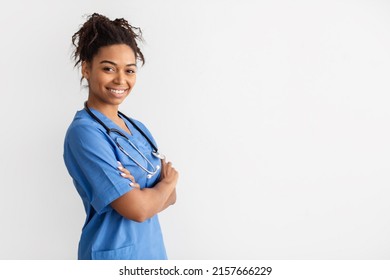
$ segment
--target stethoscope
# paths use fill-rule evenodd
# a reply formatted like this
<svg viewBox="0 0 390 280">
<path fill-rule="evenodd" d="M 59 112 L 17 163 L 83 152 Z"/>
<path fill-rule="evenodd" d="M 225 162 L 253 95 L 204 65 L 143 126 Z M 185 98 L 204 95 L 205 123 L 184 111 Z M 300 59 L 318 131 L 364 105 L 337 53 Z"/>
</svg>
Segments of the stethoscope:
<svg viewBox="0 0 390 280">
<path fill-rule="evenodd" d="M 95 120 L 104 127 L 108 135 L 111 133 L 115 133 L 120 135 L 125 140 L 136 150 L 152 169 L 153 170 L 149 170 L 142 165 L 135 159 L 118 143 L 119 137 L 115 138 L 114 140 L 117 146 L 122 152 L 139 166 L 143 170 L 147 173 L 147 178 L 149 179 L 153 177 L 157 173 L 160 167 L 159 165 L 154 166 L 148 159 L 135 145 L 126 135 L 119 130 L 115 128 L 110 128 L 105 125 L 96 115 L 92 113 L 87 104 L 85 101 L 84 106 L 87 113 Z M 137 129 L 148 142 L 151 146 L 153 150 L 152 155 L 162 160 L 166 158 L 164 155 L 159 153 L 157 148 L 154 144 L 144 132 L 128 117 L 122 113 L 118 111 L 118 115 L 125 118 L 127 120 L 133 125 L 133 127 Z"/>
</svg>

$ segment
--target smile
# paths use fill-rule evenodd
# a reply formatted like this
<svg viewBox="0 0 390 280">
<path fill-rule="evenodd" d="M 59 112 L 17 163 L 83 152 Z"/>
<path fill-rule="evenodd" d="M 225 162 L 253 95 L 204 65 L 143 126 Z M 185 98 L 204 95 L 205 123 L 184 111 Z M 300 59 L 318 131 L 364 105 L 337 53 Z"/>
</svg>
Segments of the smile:
<svg viewBox="0 0 390 280">
<path fill-rule="evenodd" d="M 109 91 L 115 94 L 123 94 L 128 90 L 126 89 L 114 89 L 108 88 Z"/>
</svg>

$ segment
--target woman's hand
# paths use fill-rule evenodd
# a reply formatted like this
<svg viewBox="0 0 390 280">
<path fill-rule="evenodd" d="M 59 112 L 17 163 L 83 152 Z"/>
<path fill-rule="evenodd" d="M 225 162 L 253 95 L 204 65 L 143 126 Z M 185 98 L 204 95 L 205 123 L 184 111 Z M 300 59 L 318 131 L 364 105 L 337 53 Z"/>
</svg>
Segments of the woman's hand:
<svg viewBox="0 0 390 280">
<path fill-rule="evenodd" d="M 125 178 L 129 179 L 131 181 L 130 184 L 131 187 L 140 189 L 140 185 L 136 182 L 134 176 L 131 175 L 130 171 L 123 167 L 123 165 L 118 160 L 118 168 L 121 172 L 120 175 Z"/>
<path fill-rule="evenodd" d="M 160 178 L 160 182 L 170 185 L 173 189 L 170 194 L 168 198 L 160 210 L 161 212 L 171 205 L 175 204 L 176 200 L 176 186 L 179 175 L 178 171 L 176 171 L 176 169 L 172 167 L 172 163 L 170 162 L 167 163 L 165 159 L 161 161 L 162 165 L 161 175 Z"/>
<path fill-rule="evenodd" d="M 163 159 L 162 161 L 161 159 L 162 168 L 160 177 L 160 181 L 163 181 L 169 184 L 173 184 L 176 185 L 179 175 L 178 171 L 174 168 L 172 167 L 172 163 L 170 162 L 167 163 L 165 159 Z"/>
</svg>

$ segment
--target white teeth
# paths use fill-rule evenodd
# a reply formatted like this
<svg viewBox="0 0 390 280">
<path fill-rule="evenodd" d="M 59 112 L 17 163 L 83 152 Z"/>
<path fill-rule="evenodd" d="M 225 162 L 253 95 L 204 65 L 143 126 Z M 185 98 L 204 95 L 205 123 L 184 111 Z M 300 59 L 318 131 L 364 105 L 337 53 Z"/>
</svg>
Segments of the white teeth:
<svg viewBox="0 0 390 280">
<path fill-rule="evenodd" d="M 109 89 L 110 91 L 116 94 L 122 94 L 127 90 L 121 90 Z"/>
</svg>

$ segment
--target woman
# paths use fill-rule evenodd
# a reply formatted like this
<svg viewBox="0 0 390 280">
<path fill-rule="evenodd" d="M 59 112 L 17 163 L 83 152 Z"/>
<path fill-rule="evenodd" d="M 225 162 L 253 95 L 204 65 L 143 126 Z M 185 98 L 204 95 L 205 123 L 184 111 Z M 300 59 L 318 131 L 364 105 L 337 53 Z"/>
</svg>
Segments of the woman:
<svg viewBox="0 0 390 280">
<path fill-rule="evenodd" d="M 95 13 L 88 18 L 79 31 L 73 35 L 72 40 L 75 50 L 74 54 L 75 66 L 81 65 L 82 78 L 88 81 L 89 94 L 83 110 L 77 112 L 66 134 L 64 146 L 64 160 L 76 188 L 82 199 L 86 213 L 86 219 L 79 242 L 78 259 L 167 259 L 166 253 L 157 214 L 176 202 L 176 185 L 178 178 L 178 172 L 158 154 L 155 141 L 145 126 L 140 122 L 129 118 L 119 112 L 118 107 L 130 93 L 135 84 L 137 69 L 137 61 L 144 63 L 144 57 L 137 43 L 141 38 L 141 30 L 133 27 L 124 19 L 116 19 L 112 21 L 106 17 Z"/>
</svg>

